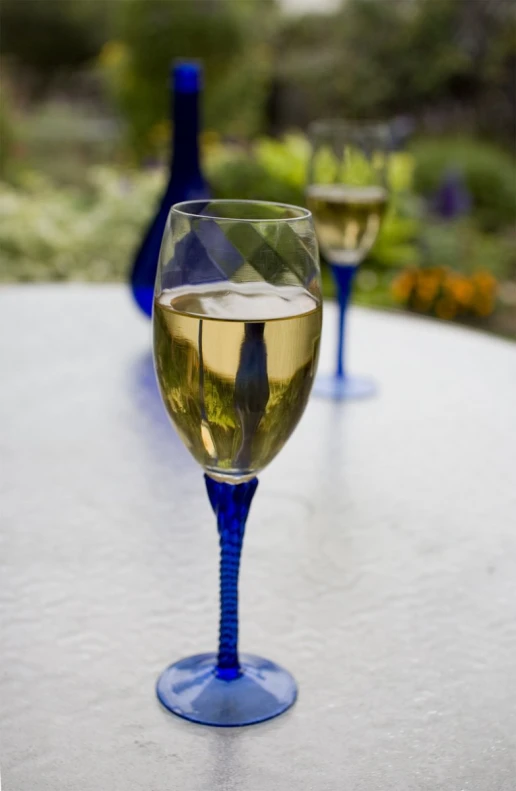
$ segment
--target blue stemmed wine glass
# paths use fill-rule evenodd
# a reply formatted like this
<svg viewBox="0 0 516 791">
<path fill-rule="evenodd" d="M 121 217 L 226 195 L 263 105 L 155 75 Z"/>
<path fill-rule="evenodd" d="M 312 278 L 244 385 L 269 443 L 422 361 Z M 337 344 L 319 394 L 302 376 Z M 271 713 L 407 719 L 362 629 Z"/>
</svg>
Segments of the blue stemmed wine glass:
<svg viewBox="0 0 516 791">
<path fill-rule="evenodd" d="M 331 269 L 336 284 L 339 310 L 337 367 L 334 375 L 319 375 L 313 388 L 315 394 L 339 400 L 369 396 L 375 393 L 376 387 L 372 379 L 349 375 L 345 365 L 345 332 L 347 311 L 356 270 L 375 242 L 387 204 L 388 195 L 386 181 L 387 155 L 392 142 L 389 127 L 379 123 L 357 123 L 340 120 L 316 121 L 309 129 L 312 146 L 306 193 L 307 204 L 312 212 L 320 248 Z"/>
<path fill-rule="evenodd" d="M 157 682 L 157 697 L 169 711 L 191 721 L 218 726 L 250 725 L 279 715 L 296 701 L 297 685 L 289 672 L 268 659 L 238 652 L 238 582 L 240 557 L 246 521 L 258 482 L 256 476 L 282 448 L 304 412 L 316 371 L 322 320 L 322 298 L 317 244 L 310 211 L 287 205 L 255 201 L 215 201 L 199 200 L 176 204 L 170 212 L 163 237 L 156 281 L 153 315 L 155 369 L 165 408 L 185 445 L 204 470 L 209 501 L 216 516 L 220 545 L 220 627 L 218 652 L 198 654 L 175 662 L 162 673 Z"/>
</svg>

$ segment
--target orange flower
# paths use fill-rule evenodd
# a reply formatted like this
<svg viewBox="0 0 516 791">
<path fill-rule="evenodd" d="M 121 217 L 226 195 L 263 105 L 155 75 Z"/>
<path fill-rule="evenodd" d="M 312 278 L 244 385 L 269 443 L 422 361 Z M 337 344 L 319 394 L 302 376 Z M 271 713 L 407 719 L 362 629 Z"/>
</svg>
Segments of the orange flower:
<svg viewBox="0 0 516 791">
<path fill-rule="evenodd" d="M 490 272 L 480 271 L 470 276 L 451 271 L 443 267 L 436 266 L 422 269 L 408 269 L 399 274 L 391 283 L 391 292 L 397 301 L 407 303 L 411 298 L 411 308 L 422 313 L 434 313 L 437 317 L 447 320 L 451 320 L 461 315 L 470 313 L 483 317 L 489 316 L 495 308 L 497 285 L 497 281 Z"/>
<path fill-rule="evenodd" d="M 494 300 L 492 296 L 488 294 L 477 293 L 474 298 L 472 307 L 476 315 L 483 317 L 487 317 L 493 312 L 494 308 Z"/>
<path fill-rule="evenodd" d="M 456 317 L 458 312 L 458 306 L 455 300 L 448 296 L 443 296 L 437 300 L 435 307 L 435 313 L 437 317 L 446 320 L 450 320 Z"/>
<path fill-rule="evenodd" d="M 475 314 L 482 317 L 488 316 L 494 311 L 497 286 L 497 281 L 489 272 L 480 271 L 471 276 L 475 287 L 475 294 L 472 301 L 472 308 Z"/>
<path fill-rule="evenodd" d="M 403 302 L 407 301 L 414 287 L 416 279 L 416 272 L 411 269 L 404 271 L 393 280 L 391 284 L 391 292 L 396 300 Z"/>
<path fill-rule="evenodd" d="M 476 287 L 480 290 L 485 293 L 489 293 L 493 294 L 496 288 L 497 282 L 495 278 L 489 272 L 483 271 L 479 271 L 472 275 L 472 280 Z"/>
<path fill-rule="evenodd" d="M 416 288 L 416 293 L 423 301 L 432 302 L 435 298 L 439 290 L 441 277 L 439 272 L 435 270 L 427 270 L 419 273 L 418 282 Z"/>
<path fill-rule="evenodd" d="M 456 300 L 461 306 L 468 306 L 471 302 L 473 298 L 475 290 L 473 283 L 465 276 L 449 273 L 445 280 L 444 287 L 450 297 Z"/>
<path fill-rule="evenodd" d="M 424 299 L 416 295 L 413 300 L 412 305 L 414 310 L 420 313 L 431 313 L 432 300 Z"/>
</svg>

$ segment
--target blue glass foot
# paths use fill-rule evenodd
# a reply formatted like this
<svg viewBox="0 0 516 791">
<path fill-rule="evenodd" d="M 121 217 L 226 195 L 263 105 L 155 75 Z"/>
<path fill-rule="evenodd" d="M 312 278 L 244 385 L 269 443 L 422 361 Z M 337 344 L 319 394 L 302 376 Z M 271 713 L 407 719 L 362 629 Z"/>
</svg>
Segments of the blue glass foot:
<svg viewBox="0 0 516 791">
<path fill-rule="evenodd" d="M 194 656 L 181 660 L 167 668 L 157 680 L 157 695 L 163 706 L 173 713 L 190 721 L 207 725 L 226 727 L 250 725 L 276 717 L 292 706 L 297 696 L 296 682 L 288 671 L 270 661 L 251 654 L 240 654 L 240 674 L 230 679 L 220 677 L 217 673 L 217 653 L 208 653 Z"/>
<path fill-rule="evenodd" d="M 365 377 L 352 376 L 338 377 L 334 375 L 323 375 L 317 376 L 313 386 L 313 392 L 316 396 L 339 401 L 344 400 L 352 400 L 370 397 L 377 394 L 377 386 L 372 379 Z"/>
</svg>

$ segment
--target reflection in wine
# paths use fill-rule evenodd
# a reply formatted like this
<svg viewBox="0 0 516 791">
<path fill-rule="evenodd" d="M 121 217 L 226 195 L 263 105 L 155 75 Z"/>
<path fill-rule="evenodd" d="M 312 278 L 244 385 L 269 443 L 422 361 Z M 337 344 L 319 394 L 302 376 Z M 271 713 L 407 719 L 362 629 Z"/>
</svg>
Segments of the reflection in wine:
<svg viewBox="0 0 516 791">
<path fill-rule="evenodd" d="M 251 478 L 277 454 L 294 429 L 306 405 L 316 367 L 321 329 L 321 307 L 307 291 L 297 286 L 274 287 L 264 282 L 236 284 L 225 282 L 193 288 L 164 291 L 155 303 L 155 360 L 160 388 L 167 411 L 191 453 L 212 477 L 234 483 Z"/>
</svg>

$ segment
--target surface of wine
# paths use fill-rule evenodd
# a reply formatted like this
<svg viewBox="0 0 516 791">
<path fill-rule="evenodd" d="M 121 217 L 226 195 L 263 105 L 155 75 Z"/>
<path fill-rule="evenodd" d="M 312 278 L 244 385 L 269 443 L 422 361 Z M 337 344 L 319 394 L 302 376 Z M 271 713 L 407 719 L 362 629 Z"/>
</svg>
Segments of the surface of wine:
<svg viewBox="0 0 516 791">
<path fill-rule="evenodd" d="M 265 283 L 236 283 L 224 282 L 193 288 L 164 291 L 154 304 L 154 342 L 156 371 L 165 406 L 182 439 L 194 457 L 213 478 L 235 483 L 251 478 L 277 454 L 294 429 L 305 407 L 316 370 L 321 330 L 322 310 L 315 298 L 300 287 L 274 287 Z"/>
<path fill-rule="evenodd" d="M 315 227 L 321 251 L 332 264 L 353 265 L 360 263 L 375 242 L 387 203 L 387 191 L 381 186 L 369 186 L 359 187 L 337 184 L 314 184 L 309 187 L 306 194 L 308 207 L 313 215 Z"/>
</svg>

